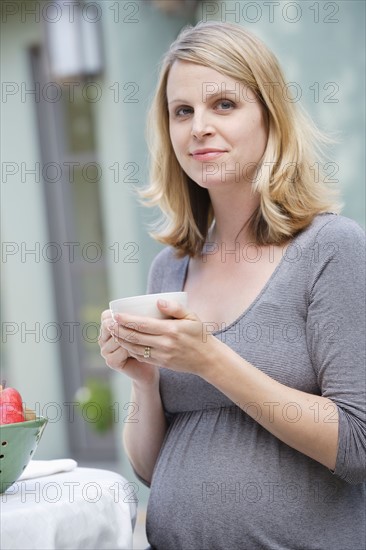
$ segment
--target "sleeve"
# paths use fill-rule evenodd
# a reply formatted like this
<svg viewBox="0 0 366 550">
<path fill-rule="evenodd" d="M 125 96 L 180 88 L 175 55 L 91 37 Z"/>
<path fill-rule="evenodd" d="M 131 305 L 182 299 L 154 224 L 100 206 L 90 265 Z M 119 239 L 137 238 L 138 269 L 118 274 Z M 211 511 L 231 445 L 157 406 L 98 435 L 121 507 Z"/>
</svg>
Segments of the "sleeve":
<svg viewBox="0 0 366 550">
<path fill-rule="evenodd" d="M 318 232 L 314 245 L 308 284 L 309 302 L 306 328 L 308 346 L 322 395 L 333 401 L 338 408 L 339 420 L 338 450 L 334 475 L 350 483 L 360 483 L 365 480 L 366 444 L 366 380 L 365 357 L 365 233 L 358 224 L 342 216 L 336 216 Z M 335 422 L 334 411 L 330 409 L 325 421 Z"/>
<path fill-rule="evenodd" d="M 165 271 L 164 267 L 166 263 L 166 257 L 169 250 L 168 248 L 164 248 L 156 255 L 152 262 L 148 274 L 147 283 L 147 287 L 146 294 L 155 293 L 159 293 L 163 291 L 164 271 Z"/>
</svg>

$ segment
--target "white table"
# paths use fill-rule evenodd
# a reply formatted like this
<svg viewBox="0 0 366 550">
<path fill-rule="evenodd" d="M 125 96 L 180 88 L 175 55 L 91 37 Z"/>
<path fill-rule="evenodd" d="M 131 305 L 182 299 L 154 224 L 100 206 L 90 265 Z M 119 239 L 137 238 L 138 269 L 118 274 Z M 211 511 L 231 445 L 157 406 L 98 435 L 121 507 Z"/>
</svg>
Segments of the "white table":
<svg viewBox="0 0 366 550">
<path fill-rule="evenodd" d="M 77 468 L 72 471 L 17 482 L 0 497 L 1 518 L 0 531 L 1 550 L 21 550 L 29 549 L 60 550 L 65 549 L 132 550 L 132 536 L 136 518 L 137 501 L 136 492 L 137 483 L 129 482 L 117 473 L 105 470 L 88 468 Z"/>
</svg>

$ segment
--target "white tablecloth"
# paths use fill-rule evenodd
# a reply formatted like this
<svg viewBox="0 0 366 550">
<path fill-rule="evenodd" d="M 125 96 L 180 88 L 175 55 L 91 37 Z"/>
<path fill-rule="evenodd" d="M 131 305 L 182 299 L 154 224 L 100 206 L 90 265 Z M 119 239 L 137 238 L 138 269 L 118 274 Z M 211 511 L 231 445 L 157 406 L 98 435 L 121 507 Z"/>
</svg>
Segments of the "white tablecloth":
<svg viewBox="0 0 366 550">
<path fill-rule="evenodd" d="M 105 470 L 86 468 L 77 468 L 72 471 L 17 482 L 0 496 L 1 517 L 0 522 L 1 533 L 0 537 L 2 550 L 21 550 L 29 549 L 60 550 L 65 549 L 132 550 L 132 535 L 136 517 L 137 499 L 135 482 L 129 482 L 117 473 Z"/>
</svg>

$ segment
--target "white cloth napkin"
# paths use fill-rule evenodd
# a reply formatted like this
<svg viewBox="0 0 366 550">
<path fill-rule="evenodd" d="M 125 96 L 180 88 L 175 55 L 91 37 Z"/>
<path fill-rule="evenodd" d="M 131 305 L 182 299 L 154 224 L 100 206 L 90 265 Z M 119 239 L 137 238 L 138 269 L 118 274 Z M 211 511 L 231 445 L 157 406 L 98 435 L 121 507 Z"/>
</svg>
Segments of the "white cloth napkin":
<svg viewBox="0 0 366 550">
<path fill-rule="evenodd" d="M 31 460 L 21 475 L 18 479 L 18 481 L 46 476 L 51 475 L 57 473 L 65 472 L 74 470 L 77 466 L 77 462 L 72 459 L 56 459 L 54 460 Z"/>
</svg>

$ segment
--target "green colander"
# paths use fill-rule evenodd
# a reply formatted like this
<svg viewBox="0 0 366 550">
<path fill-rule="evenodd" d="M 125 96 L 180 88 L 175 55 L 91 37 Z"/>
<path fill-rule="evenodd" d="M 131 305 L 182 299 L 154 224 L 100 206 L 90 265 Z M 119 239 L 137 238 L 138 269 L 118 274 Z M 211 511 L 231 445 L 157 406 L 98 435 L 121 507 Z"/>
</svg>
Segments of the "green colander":
<svg viewBox="0 0 366 550">
<path fill-rule="evenodd" d="M 8 488 L 16 482 L 31 459 L 37 447 L 48 420 L 43 417 L 37 417 L 37 419 L 16 423 L 0 425 L 0 493 L 4 493 Z"/>
</svg>

